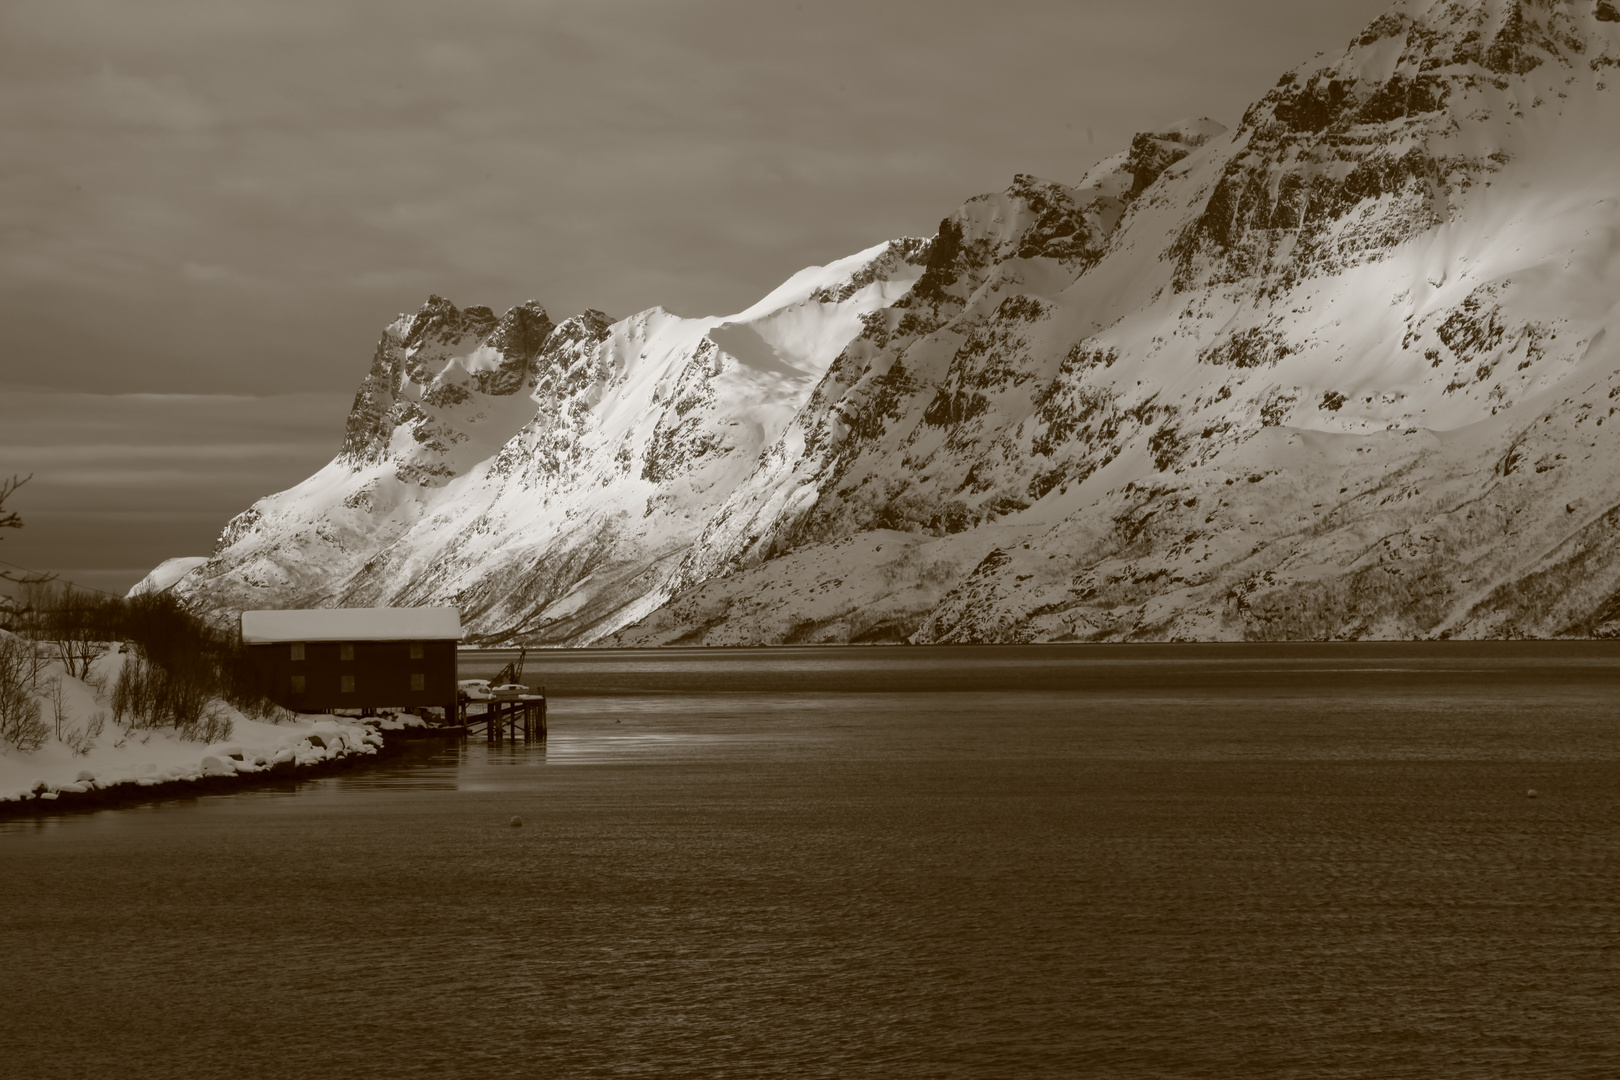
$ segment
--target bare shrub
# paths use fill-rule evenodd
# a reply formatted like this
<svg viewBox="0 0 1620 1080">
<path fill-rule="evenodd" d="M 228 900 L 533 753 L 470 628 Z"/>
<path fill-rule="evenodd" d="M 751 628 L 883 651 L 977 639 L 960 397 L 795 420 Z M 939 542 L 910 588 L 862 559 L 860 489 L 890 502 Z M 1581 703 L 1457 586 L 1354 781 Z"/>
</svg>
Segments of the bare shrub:
<svg viewBox="0 0 1620 1080">
<path fill-rule="evenodd" d="M 26 670 L 27 685 L 31 691 L 36 691 L 44 679 L 44 671 L 50 661 L 48 650 L 43 646 L 27 638 L 15 637 L 11 639 L 17 643 L 21 662 Z"/>
<path fill-rule="evenodd" d="M 75 756 L 85 756 L 95 745 L 97 740 L 104 731 L 106 722 L 106 713 L 97 710 L 81 729 L 70 729 L 59 737 Z"/>
<path fill-rule="evenodd" d="M 229 738 L 234 723 L 221 706 L 208 680 L 192 669 L 172 671 L 138 654 L 125 663 L 113 688 L 111 698 L 114 720 L 126 731 L 173 727 L 183 738 L 211 742 Z"/>
<path fill-rule="evenodd" d="M 105 651 L 104 642 L 112 635 L 108 632 L 116 620 L 120 601 L 99 596 L 65 581 L 32 582 L 23 589 L 24 604 L 15 621 L 31 639 L 45 646 L 45 653 L 60 660 L 69 675 L 82 679 L 89 677 L 91 664 Z"/>
<path fill-rule="evenodd" d="M 165 726 L 173 717 L 168 705 L 168 673 L 137 654 L 129 658 L 120 671 L 111 693 L 111 704 L 114 721 L 127 731 Z"/>
<path fill-rule="evenodd" d="M 296 713 L 264 697 L 245 702 L 232 700 L 231 704 L 240 712 L 252 719 L 275 724 L 281 724 L 298 718 Z"/>
<path fill-rule="evenodd" d="M 65 701 L 64 684 L 61 676 L 54 676 L 44 682 L 45 696 L 51 707 L 55 737 L 60 741 L 63 737 L 64 727 L 68 719 Z"/>
<path fill-rule="evenodd" d="M 36 751 L 50 734 L 50 727 L 40 719 L 40 703 L 34 695 L 34 686 L 30 671 L 32 656 L 27 644 L 8 634 L 0 634 L 0 742 L 24 752 Z"/>
<path fill-rule="evenodd" d="M 211 743 L 229 740 L 234 732 L 234 721 L 217 702 L 209 702 L 202 710 L 198 717 L 186 724 L 177 724 L 177 729 L 183 738 L 190 740 Z"/>
<path fill-rule="evenodd" d="M 50 642 L 69 675 L 82 680 L 89 678 L 91 665 L 105 652 L 106 635 L 101 632 L 101 624 L 105 621 L 98 602 L 89 594 L 75 590 L 65 582 L 60 590 L 60 606 L 47 625 Z"/>
<path fill-rule="evenodd" d="M 233 722 L 227 704 L 247 715 L 279 722 L 289 714 L 266 698 L 261 677 L 234 630 L 213 626 L 171 595 L 162 593 L 124 599 L 99 597 L 65 582 L 33 581 L 26 584 L 25 603 L 8 611 L 7 619 L 31 641 L 20 643 L 19 660 L 27 669 L 21 677 L 32 691 L 39 683 L 49 658 L 59 659 L 67 673 L 110 697 L 113 717 L 126 739 L 132 731 L 172 727 L 183 737 L 213 741 L 228 737 Z M 130 654 L 111 690 L 91 669 L 111 641 L 125 640 Z M 57 738 L 65 740 L 73 723 L 63 707 L 59 683 L 44 695 L 52 705 Z"/>
<path fill-rule="evenodd" d="M 86 684 L 99 696 L 105 693 L 107 688 L 105 676 L 92 670 L 80 677 L 80 681 Z"/>
</svg>

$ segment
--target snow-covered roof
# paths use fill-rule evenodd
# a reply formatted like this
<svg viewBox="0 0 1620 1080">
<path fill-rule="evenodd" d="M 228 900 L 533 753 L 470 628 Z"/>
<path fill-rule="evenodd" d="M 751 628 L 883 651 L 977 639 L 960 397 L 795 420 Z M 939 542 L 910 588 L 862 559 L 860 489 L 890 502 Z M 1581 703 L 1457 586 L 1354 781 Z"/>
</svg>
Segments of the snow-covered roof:
<svg viewBox="0 0 1620 1080">
<path fill-rule="evenodd" d="M 283 642 L 416 640 L 460 640 L 463 636 L 458 609 L 451 607 L 414 607 L 410 608 L 347 608 L 244 611 L 241 616 L 242 640 L 247 644 Z"/>
</svg>

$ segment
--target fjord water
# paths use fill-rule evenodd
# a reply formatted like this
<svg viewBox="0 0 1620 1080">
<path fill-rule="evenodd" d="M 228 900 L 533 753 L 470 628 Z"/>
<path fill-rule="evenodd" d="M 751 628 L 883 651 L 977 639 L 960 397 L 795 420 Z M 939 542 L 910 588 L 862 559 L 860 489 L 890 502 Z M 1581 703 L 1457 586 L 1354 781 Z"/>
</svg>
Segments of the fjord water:
<svg viewBox="0 0 1620 1080">
<path fill-rule="evenodd" d="M 552 693 L 550 741 L 543 749 L 469 743 L 290 788 L 0 825 L 0 1075 L 40 1077 L 1069 1077 L 1597 1077 L 1620 1066 L 1620 647 L 1586 644 L 1004 647 L 530 654 L 528 677 Z"/>
</svg>

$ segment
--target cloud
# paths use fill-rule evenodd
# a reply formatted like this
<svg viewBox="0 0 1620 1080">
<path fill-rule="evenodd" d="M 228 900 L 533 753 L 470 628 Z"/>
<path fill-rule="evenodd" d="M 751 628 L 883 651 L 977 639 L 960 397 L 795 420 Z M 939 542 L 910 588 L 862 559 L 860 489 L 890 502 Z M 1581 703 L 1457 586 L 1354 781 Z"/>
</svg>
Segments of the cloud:
<svg viewBox="0 0 1620 1080">
<path fill-rule="evenodd" d="M 152 566 L 171 555 L 206 553 L 226 521 L 261 496 L 294 485 L 328 462 L 337 450 L 349 401 L 345 394 L 295 394 L 268 396 L 214 395 L 89 394 L 0 386 L 0 475 L 33 475 L 7 505 L 23 516 L 25 528 L 7 531 L 0 546 L 0 559 L 40 569 L 103 574 L 101 587 L 128 577 L 132 568 Z"/>
<path fill-rule="evenodd" d="M 180 268 L 180 274 L 186 281 L 205 284 L 221 284 L 241 287 L 259 284 L 255 280 L 227 266 L 184 262 Z"/>
<path fill-rule="evenodd" d="M 1197 111 L 1231 116 L 1296 60 L 1345 39 L 1384 6 L 1384 0 L 1301 6 L 1284 0 L 1101 0 L 1097 3 L 821 0 L 800 5 L 698 0 L 675 5 L 649 0 L 474 0 L 460 5 L 362 0 L 15 0 L 0 13 L 0 309 L 17 346 L 0 359 L 0 379 L 30 379 L 28 354 L 58 345 L 122 390 L 145 386 L 274 392 L 280 384 L 339 390 L 357 379 L 383 320 L 434 292 L 500 308 L 533 295 L 558 313 L 594 307 L 625 314 L 657 303 L 688 313 L 736 311 L 802 265 L 825 262 L 895 235 L 925 233 L 968 195 L 1005 186 L 1015 171 L 1071 180 L 1138 130 Z M 135 382 L 124 349 L 151 355 Z"/>
<path fill-rule="evenodd" d="M 403 291 L 407 294 L 426 293 L 431 291 L 434 283 L 432 275 L 422 269 L 404 268 L 400 269 L 375 269 L 352 274 L 345 279 L 345 283 L 352 288 L 360 291 L 397 294 Z"/>
<path fill-rule="evenodd" d="M 93 107 L 115 121 L 138 127 L 156 127 L 181 132 L 193 132 L 211 127 L 216 121 L 215 111 L 188 90 L 175 75 L 169 75 L 154 79 L 124 75 L 104 65 L 88 84 Z"/>
</svg>

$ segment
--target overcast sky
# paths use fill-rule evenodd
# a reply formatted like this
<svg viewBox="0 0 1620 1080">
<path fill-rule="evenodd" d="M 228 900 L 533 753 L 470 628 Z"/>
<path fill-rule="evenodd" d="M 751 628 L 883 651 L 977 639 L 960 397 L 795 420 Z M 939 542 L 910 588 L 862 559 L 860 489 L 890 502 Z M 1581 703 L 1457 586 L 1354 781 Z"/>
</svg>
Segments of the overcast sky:
<svg viewBox="0 0 1620 1080">
<path fill-rule="evenodd" d="M 433 293 L 497 309 L 536 298 L 558 319 L 591 306 L 618 318 L 658 303 L 681 314 L 725 314 L 745 307 L 793 272 L 901 235 L 926 235 L 962 200 L 1027 172 L 1071 182 L 1138 131 L 1203 114 L 1230 124 L 1290 66 L 1343 45 L 1387 6 L 1387 0 L 1104 0 L 1081 2 L 918 0 L 458 0 L 6 0 L 0 16 L 0 474 L 35 473 L 13 504 L 29 524 L 0 535 L 0 559 L 60 571 L 120 592 L 165 555 L 204 554 L 230 514 L 310 473 L 335 451 L 347 405 L 385 323 Z"/>
</svg>

